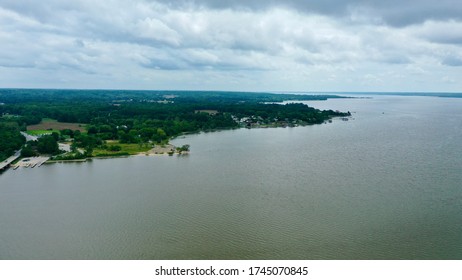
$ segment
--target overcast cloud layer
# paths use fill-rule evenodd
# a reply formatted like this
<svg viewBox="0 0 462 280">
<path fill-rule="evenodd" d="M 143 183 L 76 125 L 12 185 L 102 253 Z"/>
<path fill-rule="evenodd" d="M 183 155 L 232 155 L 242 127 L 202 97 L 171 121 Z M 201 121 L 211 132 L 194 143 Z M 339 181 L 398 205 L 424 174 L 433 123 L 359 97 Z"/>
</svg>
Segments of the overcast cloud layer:
<svg viewBox="0 0 462 280">
<path fill-rule="evenodd" d="M 243 0 L 178 0 L 162 1 L 134 0 L 130 1 L 116 0 L 95 1 L 91 0 L 64 1 L 60 0 L 0 0 L 0 87 L 161 89 L 186 89 L 280 91 L 441 91 L 462 92 L 462 6 L 459 0 L 391 0 L 387 1 L 343 0 L 307 1 L 297 0 L 275 1 Z"/>
</svg>

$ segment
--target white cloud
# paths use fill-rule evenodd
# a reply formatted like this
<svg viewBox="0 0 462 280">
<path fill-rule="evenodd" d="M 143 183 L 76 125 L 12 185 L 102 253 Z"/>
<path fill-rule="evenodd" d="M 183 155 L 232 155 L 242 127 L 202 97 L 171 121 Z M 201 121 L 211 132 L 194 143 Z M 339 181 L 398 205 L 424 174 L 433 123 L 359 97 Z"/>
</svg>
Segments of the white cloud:
<svg viewBox="0 0 462 280">
<path fill-rule="evenodd" d="M 175 46 L 179 46 L 180 40 L 178 33 L 174 30 L 169 27 L 161 21 L 154 18 L 145 18 L 145 19 L 137 22 L 133 31 L 134 35 L 136 35 L 142 38 L 151 39 L 157 41 L 166 43 Z"/>
<path fill-rule="evenodd" d="M 412 10 L 406 4 L 403 10 L 388 8 L 381 12 L 382 4 L 371 5 L 359 0 L 335 6 L 341 2 L 328 1 L 321 5 L 309 5 L 302 1 L 277 2 L 269 1 L 264 5 L 259 2 L 222 1 L 220 5 L 205 1 L 195 1 L 203 5 L 185 4 L 186 0 L 178 0 L 176 4 L 142 0 L 128 1 L 117 0 L 103 1 L 78 0 L 65 3 L 57 0 L 31 1 L 4 1 L 0 5 L 0 74 L 8 71 L 9 75 L 0 75 L 0 87 L 35 86 L 43 86 L 45 82 L 47 87 L 85 87 L 156 88 L 263 90 L 372 90 L 379 91 L 411 89 L 417 91 L 461 91 L 460 83 L 442 83 L 441 77 L 456 77 L 462 75 L 462 38 L 459 31 L 462 27 L 462 21 L 450 11 L 444 18 L 444 9 L 440 7 L 433 17 L 427 13 L 437 6 L 426 0 L 418 9 Z M 411 24 L 404 24 L 404 15 L 412 16 Z M 42 78 L 49 75 L 59 77 L 55 80 Z"/>
</svg>

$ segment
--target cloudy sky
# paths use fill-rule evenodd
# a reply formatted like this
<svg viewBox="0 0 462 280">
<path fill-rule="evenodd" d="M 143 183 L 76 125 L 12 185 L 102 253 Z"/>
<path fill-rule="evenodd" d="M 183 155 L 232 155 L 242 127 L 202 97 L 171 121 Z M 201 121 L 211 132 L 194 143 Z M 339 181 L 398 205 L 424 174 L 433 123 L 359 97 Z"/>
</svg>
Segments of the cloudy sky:
<svg viewBox="0 0 462 280">
<path fill-rule="evenodd" d="M 462 5 L 460 0 L 350 0 L 329 0 L 319 1 L 297 0 L 169 0 L 102 0 L 0 0 L 0 87 L 41 88 L 168 89 L 240 90 L 257 91 L 393 91 L 462 92 Z"/>
</svg>

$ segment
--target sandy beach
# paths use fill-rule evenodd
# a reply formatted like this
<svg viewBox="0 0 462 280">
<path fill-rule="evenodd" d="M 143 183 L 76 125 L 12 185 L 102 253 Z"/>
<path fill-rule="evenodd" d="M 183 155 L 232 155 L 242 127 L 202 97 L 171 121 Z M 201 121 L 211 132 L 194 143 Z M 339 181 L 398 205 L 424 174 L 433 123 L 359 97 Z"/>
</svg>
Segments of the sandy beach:
<svg viewBox="0 0 462 280">
<path fill-rule="evenodd" d="M 176 148 L 175 146 L 170 144 L 165 144 L 167 145 L 156 145 L 150 150 L 146 152 L 141 153 L 141 154 L 150 155 L 159 155 L 171 153 L 176 153 Z"/>
</svg>

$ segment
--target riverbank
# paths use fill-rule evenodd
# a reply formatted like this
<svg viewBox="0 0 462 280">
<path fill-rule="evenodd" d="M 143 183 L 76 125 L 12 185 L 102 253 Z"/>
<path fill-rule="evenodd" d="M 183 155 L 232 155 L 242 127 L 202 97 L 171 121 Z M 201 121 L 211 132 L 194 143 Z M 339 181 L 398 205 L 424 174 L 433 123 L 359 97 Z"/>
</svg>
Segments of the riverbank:
<svg viewBox="0 0 462 280">
<path fill-rule="evenodd" d="M 13 164 L 11 164 L 11 166 L 14 170 L 20 167 L 27 168 L 31 167 L 29 168 L 39 167 L 49 160 L 51 158 L 48 156 L 38 156 L 34 157 L 27 157 L 20 159 L 17 163 Z"/>
<path fill-rule="evenodd" d="M 154 147 L 150 150 L 144 153 L 140 153 L 140 154 L 151 155 L 158 155 L 167 154 L 171 154 L 175 153 L 176 149 L 175 145 L 167 144 L 165 145 L 154 145 Z"/>
<path fill-rule="evenodd" d="M 49 164 L 53 163 L 80 162 L 85 162 L 94 159 L 100 159 L 123 158 L 133 156 L 148 156 L 167 155 L 172 156 L 176 154 L 179 155 L 184 155 L 189 154 L 189 145 L 185 145 L 181 147 L 177 147 L 169 143 L 161 144 L 151 144 L 147 143 L 143 144 L 127 144 L 119 143 L 119 141 L 109 140 L 104 145 L 105 148 L 99 148 L 94 150 L 91 157 L 76 157 L 69 151 L 54 158 L 49 156 L 43 157 L 27 158 L 23 158 L 16 164 L 11 164 L 12 169 L 16 169 L 19 167 L 31 167 L 40 166 L 45 163 Z M 285 127 L 308 126 L 312 124 L 302 124 L 282 122 L 268 124 L 254 123 L 247 125 L 243 125 L 238 128 L 232 128 L 230 130 L 246 128 L 248 129 L 263 128 L 274 128 Z M 171 140 L 178 138 L 183 138 L 188 135 L 224 131 L 229 129 L 223 128 L 221 129 L 217 129 L 200 131 L 185 133 L 172 138 Z M 79 149 L 79 155 L 83 156 L 83 150 Z M 65 144 L 59 143 L 60 147 Z M 71 147 L 68 143 L 65 145 Z M 329 123 L 333 122 L 329 119 Z M 117 146 L 117 150 L 113 148 Z M 328 122 L 324 122 L 326 125 Z"/>
<path fill-rule="evenodd" d="M 77 155 L 72 154 L 69 144 L 59 143 L 60 149 L 64 147 L 67 153 L 61 154 L 54 158 L 50 156 L 44 156 L 28 158 L 22 158 L 15 164 L 9 164 L 14 170 L 20 167 L 31 168 L 47 163 L 85 162 L 92 159 L 103 159 L 120 158 L 134 156 L 146 156 L 167 155 L 172 156 L 176 154 L 179 155 L 189 154 L 189 145 L 185 145 L 181 147 L 177 147 L 169 143 L 159 144 L 146 143 L 142 144 L 134 144 L 120 143 L 119 141 L 109 140 L 100 148 L 94 150 L 91 156 L 87 157 L 83 156 L 84 152 L 80 148 Z M 234 129 L 248 128 L 246 129 L 265 128 L 291 127 L 304 126 L 308 126 L 313 124 L 286 122 L 275 122 L 267 124 L 257 122 L 242 124 L 239 128 L 231 128 Z M 221 131 L 230 129 L 223 128 L 221 129 L 216 129 L 184 133 L 175 137 L 171 138 L 171 140 L 193 134 L 213 132 Z M 348 117 L 339 118 L 334 117 L 323 124 L 331 123 L 333 119 L 338 119 L 345 120 L 352 119 L 350 115 L 349 119 Z"/>
</svg>

